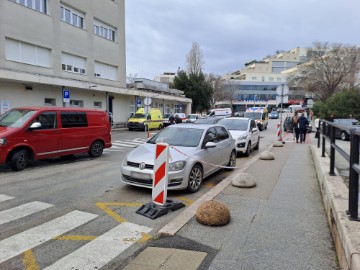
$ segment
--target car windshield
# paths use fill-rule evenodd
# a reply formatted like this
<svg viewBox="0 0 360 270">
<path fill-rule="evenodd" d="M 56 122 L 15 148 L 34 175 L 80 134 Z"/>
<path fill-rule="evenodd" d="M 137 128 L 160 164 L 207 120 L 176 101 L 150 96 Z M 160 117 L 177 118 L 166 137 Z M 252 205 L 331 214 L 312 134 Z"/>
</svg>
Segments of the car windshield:
<svg viewBox="0 0 360 270">
<path fill-rule="evenodd" d="M 164 129 L 156 135 L 149 140 L 148 143 L 150 143 L 154 144 L 163 142 L 173 146 L 193 147 L 197 147 L 199 145 L 202 135 L 204 131 L 203 129 L 187 128 L 178 128 L 174 127 L 172 128 L 168 128 Z"/>
<path fill-rule="evenodd" d="M 249 119 L 257 120 L 262 119 L 262 113 L 250 112 L 245 112 L 244 117 L 251 118 Z"/>
<path fill-rule="evenodd" d="M 222 119 L 217 123 L 225 126 L 230 130 L 235 130 L 246 131 L 248 128 L 248 120 L 236 119 Z"/>
<path fill-rule="evenodd" d="M 13 127 L 22 127 L 25 122 L 37 112 L 32 110 L 18 109 L 13 109 L 9 111 L 0 116 L 0 126 Z"/>
<path fill-rule="evenodd" d="M 188 114 L 187 119 L 196 119 L 196 115 L 189 115 Z"/>
<path fill-rule="evenodd" d="M 278 112 L 276 111 L 271 112 L 272 115 L 278 115 Z"/>
<path fill-rule="evenodd" d="M 142 119 L 146 117 L 146 115 L 145 114 L 137 113 L 131 117 L 134 118 L 141 118 Z"/>
</svg>

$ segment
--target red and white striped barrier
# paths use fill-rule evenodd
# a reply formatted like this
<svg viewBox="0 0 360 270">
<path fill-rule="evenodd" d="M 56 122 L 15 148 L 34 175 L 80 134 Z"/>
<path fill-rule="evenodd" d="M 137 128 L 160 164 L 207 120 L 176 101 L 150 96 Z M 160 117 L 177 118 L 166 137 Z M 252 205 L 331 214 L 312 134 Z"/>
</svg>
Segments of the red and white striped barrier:
<svg viewBox="0 0 360 270">
<path fill-rule="evenodd" d="M 277 125 L 277 137 L 278 141 L 282 141 L 281 127 L 279 122 Z"/>
<path fill-rule="evenodd" d="M 159 205 L 164 205 L 166 202 L 167 196 L 168 174 L 168 165 L 169 149 L 169 145 L 165 143 L 158 143 L 156 146 L 155 160 L 154 165 L 153 186 L 152 187 L 152 198 L 153 202 Z"/>
</svg>

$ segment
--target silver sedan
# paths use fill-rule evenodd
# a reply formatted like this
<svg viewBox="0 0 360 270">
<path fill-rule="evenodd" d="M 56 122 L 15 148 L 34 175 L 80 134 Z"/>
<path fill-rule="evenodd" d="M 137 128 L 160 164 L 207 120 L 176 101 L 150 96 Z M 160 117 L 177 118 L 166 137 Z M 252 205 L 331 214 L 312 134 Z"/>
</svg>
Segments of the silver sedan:
<svg viewBox="0 0 360 270">
<path fill-rule="evenodd" d="M 156 144 L 161 142 L 169 144 L 168 179 L 168 189 L 175 190 L 186 189 L 192 193 L 197 192 L 200 188 L 204 178 L 223 168 L 232 169 L 236 164 L 236 153 L 234 140 L 226 127 L 219 125 L 205 125 L 183 124 L 178 124 L 167 127 L 151 138 L 145 143 L 139 146 L 128 154 L 123 161 L 121 167 L 121 178 L 124 183 L 141 187 L 152 188 L 153 178 L 153 172 L 155 156 Z"/>
</svg>

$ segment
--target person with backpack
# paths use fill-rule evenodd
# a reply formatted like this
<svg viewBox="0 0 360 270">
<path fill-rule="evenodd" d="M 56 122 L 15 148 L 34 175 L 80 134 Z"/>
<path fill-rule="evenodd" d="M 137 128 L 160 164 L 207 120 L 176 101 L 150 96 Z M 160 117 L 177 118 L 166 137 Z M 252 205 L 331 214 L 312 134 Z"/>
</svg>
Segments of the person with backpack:
<svg viewBox="0 0 360 270">
<path fill-rule="evenodd" d="M 299 117 L 298 116 L 298 112 L 296 111 L 294 116 L 293 119 L 293 133 L 295 140 L 296 138 L 296 143 L 300 142 L 299 141 L 299 132 L 300 134 L 299 130 L 298 121 Z"/>
</svg>

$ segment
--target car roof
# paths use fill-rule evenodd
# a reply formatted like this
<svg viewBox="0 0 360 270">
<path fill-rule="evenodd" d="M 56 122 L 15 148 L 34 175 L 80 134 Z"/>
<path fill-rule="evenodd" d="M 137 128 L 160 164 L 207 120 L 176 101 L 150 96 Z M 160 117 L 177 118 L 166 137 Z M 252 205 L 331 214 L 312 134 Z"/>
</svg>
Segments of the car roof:
<svg viewBox="0 0 360 270">
<path fill-rule="evenodd" d="M 218 126 L 222 126 L 223 128 L 223 125 L 215 124 L 206 124 L 196 125 L 192 123 L 180 123 L 182 124 L 177 124 L 168 126 L 167 128 L 187 128 L 198 129 L 202 129 L 204 130 L 210 127 Z"/>
<path fill-rule="evenodd" d="M 251 118 L 243 117 L 226 117 L 219 120 L 220 121 L 224 119 L 236 120 L 247 121 L 251 120 Z"/>
</svg>

